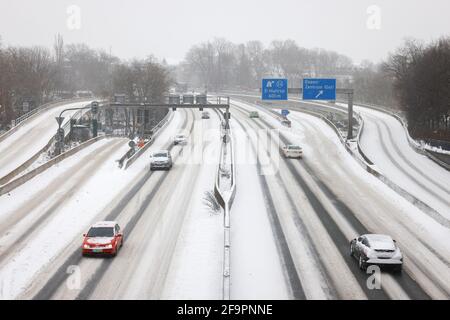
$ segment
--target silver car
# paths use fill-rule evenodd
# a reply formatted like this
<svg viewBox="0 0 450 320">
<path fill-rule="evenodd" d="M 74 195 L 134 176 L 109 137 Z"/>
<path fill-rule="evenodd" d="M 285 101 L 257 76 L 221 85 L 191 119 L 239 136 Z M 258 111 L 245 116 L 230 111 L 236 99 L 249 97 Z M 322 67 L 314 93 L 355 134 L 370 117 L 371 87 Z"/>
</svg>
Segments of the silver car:
<svg viewBox="0 0 450 320">
<path fill-rule="evenodd" d="M 366 234 L 354 239 L 350 241 L 350 254 L 358 260 L 360 269 L 365 270 L 370 265 L 378 265 L 381 267 L 388 267 L 392 268 L 397 272 L 401 272 L 403 264 L 403 257 L 399 247 L 397 246 L 396 241 L 387 235 L 377 234 Z"/>
<path fill-rule="evenodd" d="M 182 134 L 179 134 L 175 136 L 173 140 L 173 144 L 176 145 L 186 145 L 187 143 L 187 138 L 186 136 Z"/>
<path fill-rule="evenodd" d="M 150 170 L 163 169 L 164 169 L 168 170 L 172 168 L 172 158 L 170 152 L 167 150 L 163 150 L 155 152 L 151 155 Z"/>
</svg>

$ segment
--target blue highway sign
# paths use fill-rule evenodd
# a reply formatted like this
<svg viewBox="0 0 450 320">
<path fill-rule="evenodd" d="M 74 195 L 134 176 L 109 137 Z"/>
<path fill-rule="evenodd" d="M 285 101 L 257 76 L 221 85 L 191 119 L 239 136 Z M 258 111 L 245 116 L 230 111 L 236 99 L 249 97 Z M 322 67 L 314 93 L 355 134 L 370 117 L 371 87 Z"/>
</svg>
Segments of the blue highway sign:
<svg viewBox="0 0 450 320">
<path fill-rule="evenodd" d="M 325 79 L 311 78 L 303 79 L 303 100 L 336 100 L 336 79 Z"/>
<path fill-rule="evenodd" d="M 287 79 L 263 79 L 262 82 L 262 100 L 287 100 L 288 96 L 288 83 Z"/>
</svg>

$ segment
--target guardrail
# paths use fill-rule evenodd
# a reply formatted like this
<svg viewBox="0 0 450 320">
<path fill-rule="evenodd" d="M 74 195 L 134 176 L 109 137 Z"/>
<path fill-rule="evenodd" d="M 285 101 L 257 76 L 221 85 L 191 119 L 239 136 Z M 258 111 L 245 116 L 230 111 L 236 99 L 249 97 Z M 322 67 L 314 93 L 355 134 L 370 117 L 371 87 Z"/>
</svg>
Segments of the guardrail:
<svg viewBox="0 0 450 320">
<path fill-rule="evenodd" d="M 225 130 L 222 128 L 221 138 L 226 140 L 221 140 L 220 160 L 218 165 L 214 188 L 214 195 L 221 206 L 224 210 L 224 241 L 222 283 L 222 296 L 223 300 L 230 300 L 230 279 L 231 275 L 230 268 L 230 252 L 231 248 L 230 233 L 230 211 L 236 192 L 236 173 L 234 153 L 233 137 L 231 129 Z M 225 197 L 220 188 L 220 180 L 223 155 L 229 145 L 229 149 L 231 162 L 230 161 L 231 171 L 231 185 Z M 223 121 L 222 116 L 218 111 L 219 116 Z"/>
</svg>

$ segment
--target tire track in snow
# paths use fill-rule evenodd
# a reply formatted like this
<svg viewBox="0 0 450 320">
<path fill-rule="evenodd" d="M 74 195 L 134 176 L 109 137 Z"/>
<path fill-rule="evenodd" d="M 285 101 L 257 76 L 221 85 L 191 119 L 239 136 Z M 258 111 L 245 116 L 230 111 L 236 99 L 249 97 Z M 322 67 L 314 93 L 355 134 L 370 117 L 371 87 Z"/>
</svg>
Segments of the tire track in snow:
<svg viewBox="0 0 450 320">
<path fill-rule="evenodd" d="M 94 161 L 90 162 L 82 161 L 77 165 L 67 170 L 66 174 L 75 171 L 76 183 L 68 190 L 42 214 L 20 235 L 15 239 L 13 245 L 3 250 L 0 254 L 0 263 L 12 253 L 18 251 L 24 242 L 32 237 L 35 232 L 39 231 L 40 226 L 50 219 L 54 215 L 64 202 L 68 201 L 79 188 L 91 177 L 90 173 L 94 167 L 98 166 L 98 163 L 102 163 L 104 161 L 120 147 L 122 141 L 118 140 L 113 144 L 106 144 L 95 150 L 95 152 L 84 157 L 88 159 L 95 158 Z M 57 180 L 56 183 L 52 182 L 52 185 L 59 187 L 63 186 Z M 9 229 L 15 226 L 9 224 L 8 226 L 2 225 L 3 229 Z M 41 195 L 48 193 L 49 187 L 41 191 Z M 31 199 L 34 203 L 38 203 L 43 200 L 39 196 L 37 201 Z M 22 210 L 23 214 L 19 215 L 21 219 L 25 217 L 26 210 Z M 17 219 L 14 220 L 18 223 Z"/>
<path fill-rule="evenodd" d="M 276 242 L 276 246 L 285 267 L 285 276 L 288 280 L 288 282 L 293 298 L 299 300 L 304 300 L 306 297 L 303 287 L 296 269 L 294 261 L 289 249 L 286 238 L 282 229 L 281 223 L 278 217 L 278 214 L 266 180 L 264 176 L 261 172 L 261 165 L 258 155 L 257 158 L 257 167 L 259 179 L 262 187 L 269 217 Z M 248 131 L 241 121 L 235 118 L 236 121 L 248 136 Z M 257 155 L 253 141 L 252 141 L 251 145 L 255 155 Z"/>
<path fill-rule="evenodd" d="M 356 265 L 347 254 L 348 250 L 348 240 L 327 210 L 323 206 L 317 198 L 311 191 L 299 173 L 290 162 L 291 171 L 305 191 L 306 190 L 318 216 L 330 235 L 337 241 L 338 247 L 347 265 L 360 283 L 361 286 L 369 298 L 380 299 L 388 299 L 388 294 L 384 290 L 381 295 L 368 289 L 365 285 L 365 277 Z M 368 231 L 356 217 L 354 213 L 316 176 L 311 168 L 302 161 L 300 164 L 311 177 L 316 182 L 320 188 L 338 210 L 360 234 L 368 233 Z M 407 276 L 402 285 L 403 289 L 408 292 L 411 298 L 420 299 L 429 299 L 428 295 L 420 288 L 414 280 Z M 280 134 L 280 139 L 286 144 L 291 143 L 284 135 Z M 265 124 L 266 128 L 273 128 L 267 121 L 260 119 L 261 122 Z M 269 116 L 273 116 L 270 112 Z"/>
</svg>

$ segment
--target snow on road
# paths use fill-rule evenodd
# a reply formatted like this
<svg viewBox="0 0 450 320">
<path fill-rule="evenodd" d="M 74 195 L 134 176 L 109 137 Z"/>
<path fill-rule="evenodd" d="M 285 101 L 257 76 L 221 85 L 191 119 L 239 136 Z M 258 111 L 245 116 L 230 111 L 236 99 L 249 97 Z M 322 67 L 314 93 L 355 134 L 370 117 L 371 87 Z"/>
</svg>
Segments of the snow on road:
<svg viewBox="0 0 450 320">
<path fill-rule="evenodd" d="M 446 280 L 450 277 L 450 246 L 448 230 L 399 195 L 383 183 L 365 171 L 344 148 L 333 130 L 323 120 L 297 112 L 292 112 L 289 117 L 293 122 L 292 129 L 287 129 L 265 112 L 261 112 L 260 117 L 276 128 L 283 128 L 282 133 L 290 141 L 301 145 L 304 149 L 304 159 L 298 163 L 294 161 L 293 165 L 335 222 L 339 232 L 329 234 L 335 241 L 340 231 L 346 237 L 342 245 L 347 246 L 350 239 L 357 235 L 357 229 L 366 228 L 368 232 L 391 234 L 397 240 L 405 255 L 405 269 L 407 273 L 402 276 L 394 278 L 387 274 L 383 275 L 382 286 L 388 296 L 395 299 L 414 298 L 424 298 L 424 292 L 433 298 L 449 298 L 450 288 Z M 321 256 L 327 249 L 322 246 L 328 232 L 317 227 L 311 236 L 323 239 L 315 244 L 320 247 Z M 347 206 L 345 210 L 330 198 L 314 180 L 322 181 L 338 201 Z M 299 214 L 304 217 L 306 225 L 313 216 L 307 217 L 310 211 L 299 201 Z M 325 265 L 334 264 L 340 260 L 338 257 L 331 259 L 332 249 L 327 255 Z M 334 288 L 340 292 L 344 287 L 335 283 Z M 352 271 L 343 269 L 338 274 L 345 275 Z M 238 103 L 242 107 L 251 110 L 248 104 Z M 347 250 L 339 252 L 347 260 Z M 297 190 L 298 198 L 302 198 L 302 190 Z M 355 261 L 349 261 L 348 266 L 353 268 Z M 297 185 L 291 184 L 290 189 L 296 189 Z M 327 214 L 319 211 L 317 215 Z M 280 168 L 280 175 L 285 175 Z M 355 217 L 361 224 L 355 222 Z M 360 276 L 356 270 L 355 276 Z M 303 272 L 300 268 L 300 277 Z M 291 247 L 291 252 L 296 252 Z"/>
<path fill-rule="evenodd" d="M 191 141 L 195 139 L 195 143 L 201 145 L 203 157 L 199 160 L 202 164 L 196 184 L 191 186 L 189 193 L 191 199 L 189 205 L 186 209 L 186 216 L 182 227 L 169 271 L 167 276 L 165 288 L 162 295 L 162 299 L 221 299 L 223 251 L 223 211 L 215 212 L 209 209 L 205 204 L 205 192 L 212 192 L 214 185 L 220 153 L 220 140 L 219 119 L 216 113 L 211 113 L 211 118 L 207 120 L 197 121 L 197 127 Z"/>
<path fill-rule="evenodd" d="M 59 116 L 60 112 L 67 108 L 73 108 L 85 106 L 89 101 L 66 104 L 61 106 L 55 107 L 42 112 L 30 119 L 25 121 L 17 130 L 4 140 L 0 142 L 0 178 L 6 175 L 24 163 L 42 149 L 56 133 L 57 125 L 55 117 Z M 77 111 L 69 111 L 63 114 L 65 118 L 64 123 L 68 121 L 70 116 Z"/>
<path fill-rule="evenodd" d="M 290 297 L 284 276 L 283 269 L 274 239 L 274 235 L 265 203 L 264 195 L 259 177 L 259 173 L 256 157 L 257 147 L 252 148 L 252 143 L 259 144 L 255 140 L 256 133 L 249 128 L 249 133 L 245 132 L 242 127 L 233 120 L 231 120 L 232 131 L 233 129 L 236 162 L 236 175 L 237 191 L 230 214 L 231 224 L 231 291 L 230 295 L 232 299 L 286 299 Z M 241 117 L 238 113 L 233 117 Z"/>
<path fill-rule="evenodd" d="M 449 258 L 450 254 L 450 234 L 448 230 L 416 207 L 401 197 L 394 191 L 364 170 L 359 165 L 346 151 L 340 142 L 334 131 L 321 120 L 314 117 L 297 112 L 293 112 L 291 118 L 295 120 L 295 126 L 306 128 L 309 133 L 301 143 L 306 146 L 305 161 L 314 168 L 314 172 L 325 180 L 329 186 L 353 211 L 361 222 L 372 232 L 389 234 L 396 239 L 407 257 L 405 268 L 412 273 L 417 270 L 416 279 L 432 296 L 440 298 L 450 295 L 450 288 L 444 279 L 450 278 Z M 422 268 L 421 272 L 416 269 L 416 265 Z M 423 271 L 427 276 L 418 275 Z M 431 278 L 434 284 L 427 282 Z"/>
<path fill-rule="evenodd" d="M 15 298 L 24 293 L 30 285 L 37 286 L 42 285 L 40 273 L 48 273 L 64 255 L 71 243 L 76 243 L 76 247 L 80 246 L 81 236 L 91 223 L 104 218 L 104 210 L 117 199 L 117 195 L 126 191 L 142 173 L 148 170 L 148 158 L 151 151 L 160 147 L 177 132 L 183 117 L 177 113 L 149 150 L 126 171 L 118 168 L 117 160 L 128 150 L 127 139 L 103 139 L 57 164 L 11 192 L 0 197 L 0 238 L 0 298 Z"/>
</svg>

